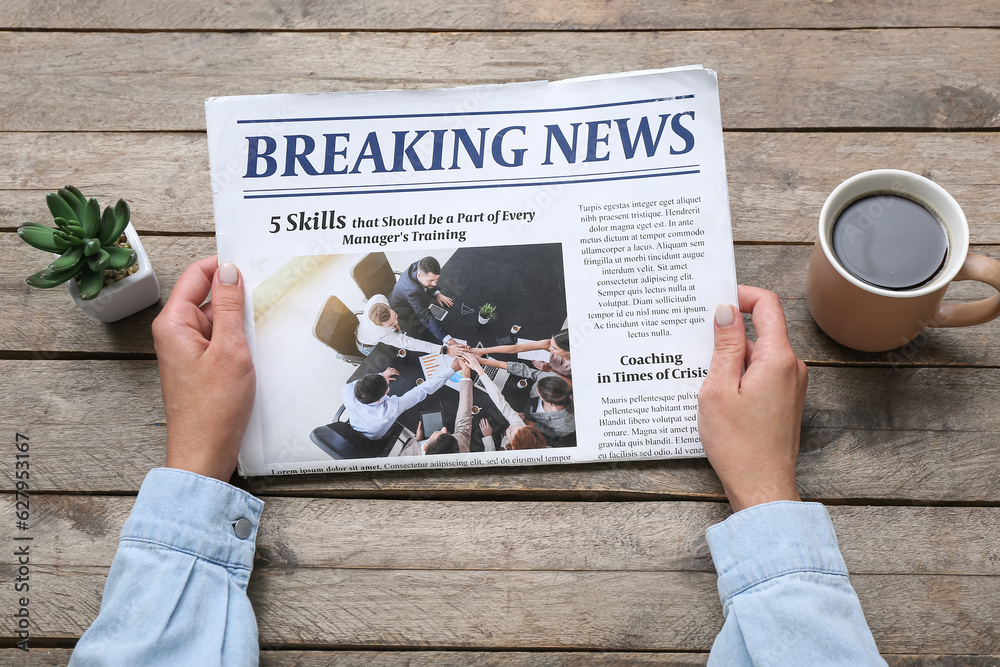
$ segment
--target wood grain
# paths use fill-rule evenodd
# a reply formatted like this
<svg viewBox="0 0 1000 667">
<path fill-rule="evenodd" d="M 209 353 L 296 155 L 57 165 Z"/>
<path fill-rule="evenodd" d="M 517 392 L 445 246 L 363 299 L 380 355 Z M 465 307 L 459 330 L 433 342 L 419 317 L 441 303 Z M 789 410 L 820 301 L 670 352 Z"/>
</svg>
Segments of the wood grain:
<svg viewBox="0 0 1000 667">
<path fill-rule="evenodd" d="M 731 515 L 728 502 L 641 502 L 623 503 L 398 501 L 279 497 L 267 497 L 258 535 L 254 569 L 261 573 L 308 568 L 333 568 L 379 570 L 454 570 L 632 572 L 715 572 L 704 531 Z M 1000 508 L 948 507 L 866 507 L 830 506 L 830 513 L 849 572 L 860 574 L 940 574 L 975 576 L 1000 574 Z M 31 498 L 34 565 L 58 567 L 109 567 L 117 548 L 117 538 L 135 500 L 128 496 L 35 495 Z M 13 538 L 15 521 L 12 502 L 0 509 L 0 538 Z"/>
<path fill-rule="evenodd" d="M 266 647 L 376 648 L 555 649 L 625 651 L 708 651 L 723 621 L 714 572 L 627 572 L 432 570 L 374 570 L 322 568 L 255 571 L 247 590 L 257 617 L 261 643 Z M 999 623 L 994 602 L 1000 594 L 1000 578 L 979 576 L 858 574 L 851 577 L 879 649 L 892 653 L 937 653 L 984 654 L 993 651 Z M 77 638 L 97 615 L 107 567 L 37 567 L 32 570 L 33 611 L 37 638 L 66 639 Z"/>
<path fill-rule="evenodd" d="M 900 368 L 896 369 L 813 367 L 805 406 L 799 472 L 800 491 L 809 498 L 982 503 L 1000 501 L 1000 479 L 992 472 L 1000 468 L 1000 451 L 994 445 L 1000 425 L 1000 369 Z M 0 375 L 8 380 L 0 385 L 0 430 L 28 434 L 32 443 L 33 491 L 135 491 L 149 468 L 163 463 L 165 432 L 155 361 L 0 361 Z M 704 459 L 657 462 L 490 469 L 471 471 L 442 470 L 264 477 L 239 482 L 257 494 L 295 494 L 393 498 L 490 498 L 637 499 L 682 496 L 722 499 L 720 484 Z M 3 491 L 13 489 L 12 472 L 6 470 Z"/>
<path fill-rule="evenodd" d="M 1000 55 L 1000 31 L 979 29 L 819 31 L 779 30 L 662 32 L 392 33 L 83 33 L 11 32 L 0 43 L 0 131 L 161 130 L 204 130 L 204 98 L 225 95 L 447 87 L 569 77 L 699 63 L 719 72 L 724 125 L 728 129 L 824 128 L 992 128 L 1000 125 L 1000 87 L 994 74 Z M 73 105 L 50 103 L 59 99 L 74 99 Z"/>
<path fill-rule="evenodd" d="M 563 651 L 554 653 L 539 652 L 465 651 L 458 652 L 438 651 L 340 651 L 318 650 L 265 650 L 260 653 L 261 667 L 324 667 L 333 664 L 343 667 L 467 667 L 470 663 L 482 667 L 693 667 L 707 665 L 708 653 L 576 652 Z M 1000 655 L 896 655 L 883 653 L 884 657 L 890 667 L 996 667 L 1000 662 Z M 68 664 L 71 653 L 69 649 L 32 649 L 28 654 L 12 649 L 0 649 L 0 662 L 7 664 L 15 661 L 24 667 L 58 667 Z"/>
<path fill-rule="evenodd" d="M 214 228 L 207 142 L 204 133 L 0 133 L 0 151 L 8 160 L 8 168 L 0 172 L 0 228 L 13 229 L 27 221 L 51 224 L 51 216 L 45 204 L 45 195 L 67 184 L 77 185 L 88 197 L 96 197 L 103 206 L 112 205 L 119 198 L 126 198 L 132 210 L 132 222 L 138 231 L 168 233 L 212 232 Z"/>
<path fill-rule="evenodd" d="M 567 651 L 555 653 L 537 652 L 479 652 L 473 651 L 453 652 L 439 651 L 403 652 L 373 651 L 369 652 L 285 651 L 262 651 L 260 664 L 264 667 L 309 667 L 334 664 L 346 667 L 466 667 L 471 664 L 481 667 L 684 667 L 703 666 L 707 664 L 708 654 L 679 652 L 659 653 L 573 652 Z M 898 655 L 883 653 L 883 657 L 890 667 L 997 667 L 1000 663 L 1000 655 L 975 656 L 970 655 Z"/>
<path fill-rule="evenodd" d="M 265 644 L 392 647 L 445 646 L 476 648 L 615 648 L 623 650 L 706 650 L 721 620 L 704 530 L 730 513 L 723 503 L 496 503 L 415 502 L 279 498 L 267 498 L 258 538 L 255 572 L 249 589 Z M 831 513 L 844 557 L 882 650 L 977 651 L 985 644 L 973 631 L 993 632 L 998 621 L 989 602 L 1000 565 L 999 508 L 831 507 Z M 76 638 L 95 616 L 104 580 L 117 546 L 116 537 L 132 506 L 133 498 L 98 496 L 33 496 L 32 616 L 36 638 Z M 0 539 L 10 540 L 13 509 L 7 503 L 0 511 Z M 946 629 L 953 614 L 961 615 L 967 627 Z M 10 579 L 13 565 L 1 564 L 0 583 Z M 895 606 L 912 596 L 901 619 Z"/>
<path fill-rule="evenodd" d="M 680 3 L 652 3 L 636 0 L 586 1 L 569 4 L 555 0 L 457 0 L 450 2 L 397 3 L 392 0 L 350 0 L 329 4 L 297 0 L 276 5 L 265 0 L 209 4 L 192 0 L 146 2 L 141 8 L 126 0 L 114 0 L 91 4 L 67 3 L 56 0 L 7 0 L 0 28 L 73 28 L 80 30 L 562 30 L 672 29 L 922 27 L 926 26 L 993 27 L 1000 25 L 1000 11 L 990 3 L 962 0 L 944 5 L 933 0 L 902 0 L 889 6 L 862 1 L 791 3 L 784 0 L 737 0 L 699 0 Z"/>
<path fill-rule="evenodd" d="M 891 667 L 994 667 L 1000 663 L 1000 478 L 1000 413 L 1000 322 L 961 330 L 929 330 L 904 349 L 882 354 L 855 353 L 830 341 L 813 325 L 804 296 L 805 271 L 819 208 L 839 181 L 864 169 L 893 166 L 929 176 L 953 193 L 967 213 L 976 251 L 1000 259 L 1000 177 L 991 158 L 1000 152 L 999 3 L 900 0 L 894 3 L 691 0 L 686 2 L 511 0 L 287 2 L 107 1 L 5 0 L 0 27 L 0 292 L 0 431 L 30 434 L 32 475 L 32 652 L 0 648 L 0 664 L 64 665 L 77 638 L 96 615 L 119 532 L 146 471 L 164 461 L 165 430 L 155 361 L 92 358 L 153 353 L 149 326 L 159 307 L 109 326 L 78 313 L 64 290 L 29 290 L 22 279 L 42 258 L 10 233 L 21 221 L 46 218 L 43 194 L 70 182 L 103 199 L 127 197 L 160 277 L 163 300 L 186 264 L 215 251 L 202 99 L 231 94 L 430 88 L 572 76 L 701 62 L 719 72 L 738 275 L 742 281 L 780 292 L 795 352 L 812 363 L 797 478 L 803 497 L 826 500 L 856 589 L 880 648 Z M 297 476 L 234 480 L 266 499 L 250 592 L 260 623 L 263 666 L 605 666 L 703 666 L 722 617 L 704 530 L 730 513 L 719 483 L 705 459 L 555 467 Z M 11 543 L 13 502 L 0 503 L 0 541 Z M 956 300 L 982 298 L 991 290 L 962 283 L 948 293 Z M 11 586 L 11 559 L 0 559 L 0 586 Z M 0 614 L 9 618 L 11 597 L 0 595 Z M 1 466 L 7 499 L 14 481 Z M 5 625 L 0 644 L 13 644 Z"/>
<path fill-rule="evenodd" d="M 680 652 L 660 653 L 626 652 L 579 652 L 565 651 L 550 653 L 541 651 L 525 652 L 472 651 L 452 652 L 443 651 L 397 652 L 384 651 L 356 652 L 344 651 L 330 652 L 266 651 L 261 654 L 261 667 L 317 667 L 335 664 L 339 667 L 467 667 L 471 664 L 480 667 L 693 667 L 706 665 L 708 654 Z"/>
<path fill-rule="evenodd" d="M 924 432 L 919 430 L 805 429 L 797 469 L 799 490 L 804 498 L 833 502 L 921 502 L 994 503 L 1000 498 L 1000 486 L 991 471 L 1000 468 L 1000 457 L 994 452 L 996 437 L 994 433 Z M 560 466 L 548 470 L 527 467 L 503 470 L 459 471 L 431 471 L 420 473 L 349 475 L 305 475 L 248 478 L 237 483 L 257 494 L 293 494 L 414 499 L 446 498 L 547 499 L 555 498 L 591 501 L 602 499 L 646 499 L 676 497 L 723 499 L 722 488 L 706 459 Z"/>
<path fill-rule="evenodd" d="M 1000 153 L 1000 132 L 945 133 L 899 132 L 727 132 L 724 137 L 734 236 L 739 243 L 814 243 L 819 212 L 827 195 L 845 178 L 868 169 L 892 167 L 923 174 L 948 189 L 962 206 L 969 221 L 973 243 L 1000 243 L 1000 217 L 996 213 L 1000 195 L 1000 177 L 990 156 Z M 0 154 L 5 156 L 7 168 L 0 173 L 0 230 L 12 230 L 25 221 L 45 221 L 49 216 L 43 196 L 70 182 L 106 204 L 124 196 L 130 203 L 137 230 L 170 234 L 214 231 L 206 136 L 199 133 L 29 133 L 0 133 Z"/>
<path fill-rule="evenodd" d="M 707 663 L 708 653 L 575 652 L 441 651 L 415 651 L 283 650 L 261 650 L 260 655 L 260 667 L 327 667 L 332 664 L 341 667 L 467 667 L 471 664 L 481 667 L 702 667 Z M 71 653 L 70 649 L 44 649 L 32 648 L 28 654 L 12 649 L 0 649 L 0 664 L 16 664 L 22 667 L 60 667 L 68 664 Z M 986 663 L 954 663 L 955 667 L 959 665 L 971 667 L 985 667 Z"/>
</svg>

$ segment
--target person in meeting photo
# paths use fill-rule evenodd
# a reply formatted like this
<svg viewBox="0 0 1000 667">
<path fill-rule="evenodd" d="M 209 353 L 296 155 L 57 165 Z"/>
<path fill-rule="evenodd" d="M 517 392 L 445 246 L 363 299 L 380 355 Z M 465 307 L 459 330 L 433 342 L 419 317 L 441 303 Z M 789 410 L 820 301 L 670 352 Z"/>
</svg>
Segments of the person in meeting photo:
<svg viewBox="0 0 1000 667">
<path fill-rule="evenodd" d="M 458 359 L 462 376 L 459 382 L 459 402 L 456 414 L 453 434 L 447 433 L 447 428 L 443 427 L 424 440 L 423 423 L 418 423 L 416 435 L 408 440 L 401 451 L 399 456 L 465 453 L 470 451 L 472 420 L 473 386 L 469 366 L 464 360 Z"/>
<path fill-rule="evenodd" d="M 524 420 L 524 416 L 513 409 L 502 395 L 497 387 L 493 382 L 486 381 L 481 384 L 509 424 L 500 442 L 501 449 L 532 449 L 548 447 L 548 442 L 545 436 L 532 425 L 528 425 Z M 464 352 L 459 355 L 468 365 L 471 369 L 480 374 L 485 372 L 480 362 L 480 358 L 470 352 Z"/>
<path fill-rule="evenodd" d="M 413 335 L 430 335 L 435 342 L 446 344 L 452 339 L 441 323 L 430 311 L 430 306 L 434 304 L 442 308 L 450 308 L 453 304 L 453 300 L 440 292 L 437 286 L 442 270 L 440 265 L 434 257 L 427 256 L 409 266 L 400 276 L 388 300 L 390 306 L 404 322 L 404 328 Z"/>
<path fill-rule="evenodd" d="M 380 373 L 372 373 L 344 386 L 342 392 L 343 400 L 352 429 L 370 439 L 377 440 L 388 432 L 400 414 L 418 404 L 443 386 L 459 365 L 456 359 L 451 366 L 445 366 L 425 382 L 414 387 L 400 396 L 389 396 L 390 384 L 399 374 L 397 370 L 391 367 Z"/>
<path fill-rule="evenodd" d="M 468 348 L 453 338 L 448 339 L 448 345 L 444 347 L 438 344 L 412 337 L 401 329 L 398 314 L 389 305 L 388 300 L 384 295 L 378 294 L 369 299 L 364 312 L 360 318 L 356 336 L 357 335 L 358 350 L 367 356 L 380 342 L 397 348 L 426 353 L 445 353 L 454 356 L 461 350 Z"/>
<path fill-rule="evenodd" d="M 576 427 L 573 406 L 572 385 L 561 376 L 551 371 L 543 371 L 520 362 L 506 362 L 479 356 L 480 364 L 506 369 L 510 374 L 534 380 L 529 395 L 529 403 L 523 414 L 524 422 L 533 424 L 536 429 L 549 438 L 558 438 L 576 432 Z"/>
<path fill-rule="evenodd" d="M 490 354 L 514 354 L 536 350 L 546 350 L 551 354 L 546 362 L 536 360 L 532 362 L 535 368 L 542 371 L 556 373 L 571 382 L 571 361 L 569 335 L 568 330 L 564 329 L 550 338 L 526 343 L 479 348 L 472 348 L 472 352 L 480 356 Z"/>
</svg>

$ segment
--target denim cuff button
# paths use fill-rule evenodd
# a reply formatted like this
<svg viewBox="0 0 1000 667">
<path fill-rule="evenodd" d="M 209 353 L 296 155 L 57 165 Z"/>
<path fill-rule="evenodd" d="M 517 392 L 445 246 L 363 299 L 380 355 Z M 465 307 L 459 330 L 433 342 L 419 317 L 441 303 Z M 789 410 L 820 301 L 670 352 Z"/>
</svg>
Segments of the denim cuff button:
<svg viewBox="0 0 1000 667">
<path fill-rule="evenodd" d="M 252 524 L 247 518 L 241 518 L 233 524 L 234 530 L 237 537 L 241 539 L 246 539 L 250 536 L 252 529 Z"/>
</svg>

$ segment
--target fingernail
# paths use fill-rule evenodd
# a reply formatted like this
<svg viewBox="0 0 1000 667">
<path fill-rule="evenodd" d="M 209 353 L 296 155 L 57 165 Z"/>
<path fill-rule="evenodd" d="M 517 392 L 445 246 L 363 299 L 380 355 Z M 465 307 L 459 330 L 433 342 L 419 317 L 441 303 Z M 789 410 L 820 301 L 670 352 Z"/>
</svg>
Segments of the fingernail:
<svg viewBox="0 0 1000 667">
<path fill-rule="evenodd" d="M 219 265 L 219 280 L 221 284 L 230 285 L 235 285 L 238 281 L 238 271 L 236 265 L 230 262 Z"/>
<path fill-rule="evenodd" d="M 715 316 L 716 322 L 719 327 L 727 327 L 734 323 L 735 317 L 734 308 L 729 304 L 719 304 L 717 307 Z"/>
</svg>

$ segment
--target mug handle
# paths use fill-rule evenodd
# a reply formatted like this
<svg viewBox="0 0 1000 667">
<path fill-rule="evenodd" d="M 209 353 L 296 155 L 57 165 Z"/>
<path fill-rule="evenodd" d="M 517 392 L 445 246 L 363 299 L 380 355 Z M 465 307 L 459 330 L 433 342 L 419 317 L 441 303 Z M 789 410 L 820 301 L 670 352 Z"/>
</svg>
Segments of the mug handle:
<svg viewBox="0 0 1000 667">
<path fill-rule="evenodd" d="M 958 303 L 941 301 L 934 318 L 928 325 L 932 327 L 959 327 L 977 325 L 990 321 L 1000 316 L 1000 293 L 991 297 L 973 302 Z M 1000 291 L 1000 261 L 970 252 L 954 281 L 976 280 L 987 284 Z"/>
</svg>

